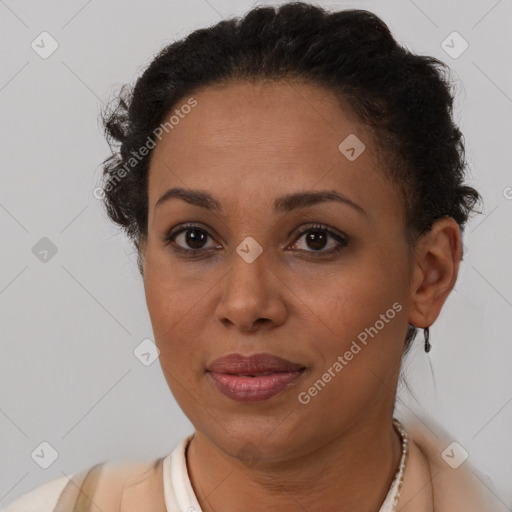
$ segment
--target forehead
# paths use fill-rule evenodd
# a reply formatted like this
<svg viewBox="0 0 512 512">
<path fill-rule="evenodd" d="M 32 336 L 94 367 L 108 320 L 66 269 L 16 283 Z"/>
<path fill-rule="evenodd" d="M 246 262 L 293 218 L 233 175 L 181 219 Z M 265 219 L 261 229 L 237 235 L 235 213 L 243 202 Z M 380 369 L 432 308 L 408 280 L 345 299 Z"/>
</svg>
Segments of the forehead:
<svg viewBox="0 0 512 512">
<path fill-rule="evenodd" d="M 342 109 L 336 96 L 330 91 L 314 84 L 284 81 L 272 83 L 258 83 L 238 82 L 223 86 L 217 85 L 204 88 L 191 95 L 198 102 L 187 114 L 183 114 L 169 133 L 165 132 L 153 151 L 149 180 L 149 199 L 150 209 L 167 189 L 175 186 L 208 190 L 224 204 L 245 200 L 267 205 L 271 196 L 278 196 L 297 191 L 320 189 L 336 189 L 369 211 L 381 216 L 379 209 L 396 216 L 397 221 L 401 216 L 397 193 L 378 167 L 374 142 L 369 130 L 346 110 Z M 350 160 L 343 152 L 348 144 L 342 144 L 346 139 L 353 144 L 364 143 L 364 151 L 354 160 Z M 173 112 L 188 101 L 188 96 L 173 107 Z"/>
</svg>

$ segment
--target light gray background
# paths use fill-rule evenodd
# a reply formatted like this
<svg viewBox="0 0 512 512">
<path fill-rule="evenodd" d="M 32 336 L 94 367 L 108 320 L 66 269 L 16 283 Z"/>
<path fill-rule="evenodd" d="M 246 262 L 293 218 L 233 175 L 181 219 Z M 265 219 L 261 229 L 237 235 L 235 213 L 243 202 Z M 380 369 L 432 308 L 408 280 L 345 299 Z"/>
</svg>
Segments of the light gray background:
<svg viewBox="0 0 512 512">
<path fill-rule="evenodd" d="M 177 406 L 165 382 L 158 360 L 146 368 L 132 352 L 152 332 L 134 252 L 123 234 L 110 224 L 93 194 L 101 175 L 100 163 L 109 153 L 98 122 L 101 102 L 108 100 L 121 83 L 133 81 L 164 44 L 231 15 L 242 15 L 254 2 L 218 0 L 152 1 L 0 1 L 0 98 L 1 118 L 0 259 L 0 507 L 40 484 L 106 460 L 137 457 L 152 458 L 168 453 L 193 428 Z M 399 41 L 415 52 L 433 55 L 449 63 L 458 82 L 456 117 L 465 136 L 472 184 L 484 195 L 483 215 L 476 215 L 463 236 L 467 251 L 456 287 L 431 331 L 433 350 L 428 356 L 422 351 L 423 331 L 419 333 L 408 363 L 408 379 L 418 401 L 401 391 L 405 409 L 431 414 L 469 453 L 471 463 L 493 480 L 502 501 L 512 504 L 512 349 L 511 190 L 510 121 L 512 114 L 512 2 L 508 0 L 463 1 L 382 1 L 317 2 L 327 8 L 366 7 L 384 18 Z M 41 31 L 48 31 L 60 45 L 48 59 L 42 59 L 30 46 Z M 38 466 L 30 455 L 45 440 L 56 449 L 60 457 L 46 470 Z M 451 32 L 458 31 L 470 46 L 461 56 L 453 60 L 440 45 Z M 44 264 L 31 251 L 43 236 L 54 242 L 59 251 Z"/>
</svg>

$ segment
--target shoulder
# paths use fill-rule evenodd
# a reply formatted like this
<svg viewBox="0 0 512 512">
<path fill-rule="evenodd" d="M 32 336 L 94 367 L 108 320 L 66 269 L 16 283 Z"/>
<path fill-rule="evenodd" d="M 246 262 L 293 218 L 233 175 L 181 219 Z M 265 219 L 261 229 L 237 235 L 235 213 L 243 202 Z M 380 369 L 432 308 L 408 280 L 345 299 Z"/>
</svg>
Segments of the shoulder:
<svg viewBox="0 0 512 512">
<path fill-rule="evenodd" d="M 59 496 L 69 481 L 68 477 L 64 476 L 46 482 L 30 491 L 22 495 L 2 509 L 1 512 L 50 512 L 54 510 Z M 74 474 L 69 476 L 73 478 Z"/>
<path fill-rule="evenodd" d="M 85 509 L 93 503 L 105 512 L 112 510 L 119 511 L 125 489 L 149 479 L 154 480 L 157 473 L 158 464 L 163 459 L 151 460 L 105 461 L 75 473 L 50 480 L 24 494 L 0 510 L 0 512 L 71 512 L 77 510 Z"/>
<path fill-rule="evenodd" d="M 447 431 L 430 419 L 422 418 L 421 420 L 409 418 L 403 422 L 409 437 L 411 471 L 410 480 L 415 481 L 419 485 L 424 485 L 427 480 L 430 484 L 424 488 L 429 489 L 430 499 L 439 511 L 458 509 L 460 507 L 468 512 L 473 511 L 490 511 L 497 512 L 508 509 L 503 507 L 503 503 L 496 499 L 494 484 L 474 467 L 469 459 L 469 454 L 461 443 L 457 442 Z"/>
</svg>

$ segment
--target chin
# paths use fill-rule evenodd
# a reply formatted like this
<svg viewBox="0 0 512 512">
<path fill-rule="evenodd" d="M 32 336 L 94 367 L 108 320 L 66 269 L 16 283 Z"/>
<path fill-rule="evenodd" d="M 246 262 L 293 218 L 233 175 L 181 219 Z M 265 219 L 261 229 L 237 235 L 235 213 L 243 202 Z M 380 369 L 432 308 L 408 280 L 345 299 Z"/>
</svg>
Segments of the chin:
<svg viewBox="0 0 512 512">
<path fill-rule="evenodd" d="M 309 437 L 308 431 L 301 428 L 300 424 L 286 424 L 286 413 L 283 417 L 275 418 L 275 421 L 269 421 L 269 417 L 233 418 L 231 422 L 225 417 L 216 416 L 216 421 L 210 421 L 202 429 L 200 424 L 197 429 L 214 444 L 227 454 L 242 461 L 247 459 L 253 463 L 257 461 L 264 461 L 269 463 L 278 462 L 303 454 L 315 444 L 313 439 Z M 311 431 L 312 437 L 319 434 Z"/>
</svg>

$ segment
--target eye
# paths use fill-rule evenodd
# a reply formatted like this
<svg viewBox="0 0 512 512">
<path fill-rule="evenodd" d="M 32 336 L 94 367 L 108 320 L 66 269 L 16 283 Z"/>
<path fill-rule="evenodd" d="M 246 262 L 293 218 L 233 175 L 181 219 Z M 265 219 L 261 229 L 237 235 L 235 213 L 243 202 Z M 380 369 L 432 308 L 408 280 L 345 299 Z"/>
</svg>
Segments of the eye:
<svg viewBox="0 0 512 512">
<path fill-rule="evenodd" d="M 173 249 L 176 253 L 191 254 L 197 255 L 202 252 L 206 252 L 209 248 L 204 248 L 205 241 L 209 238 L 211 238 L 208 232 L 195 224 L 183 224 L 169 233 L 166 233 L 163 240 L 166 245 L 173 245 Z M 180 241 L 182 245 L 176 243 Z M 187 247 L 192 247 L 192 249 L 188 249 Z"/>
<path fill-rule="evenodd" d="M 205 247 L 205 242 L 211 237 L 207 231 L 196 224 L 191 223 L 178 225 L 175 229 L 164 235 L 163 239 L 164 245 L 172 245 L 172 250 L 178 254 L 192 255 L 199 256 L 216 248 L 221 249 L 222 246 Z M 297 245 L 298 241 L 305 235 L 305 239 L 307 246 L 313 250 L 301 249 L 303 252 L 312 253 L 318 253 L 322 256 L 329 256 L 335 254 L 348 245 L 347 239 L 343 236 L 324 225 L 317 224 L 310 225 L 300 231 L 293 245 Z M 333 239 L 337 242 L 334 246 L 327 250 L 323 250 L 329 238 Z"/>
<path fill-rule="evenodd" d="M 305 252 L 313 253 L 318 252 L 324 255 L 331 255 L 338 252 L 348 245 L 347 239 L 343 236 L 324 225 L 317 224 L 308 226 L 300 231 L 297 240 L 294 244 L 295 246 L 300 239 L 306 235 L 304 239 L 306 246 L 313 250 L 305 250 Z M 335 239 L 336 243 L 329 249 L 323 250 L 326 246 L 329 238 Z"/>
</svg>

